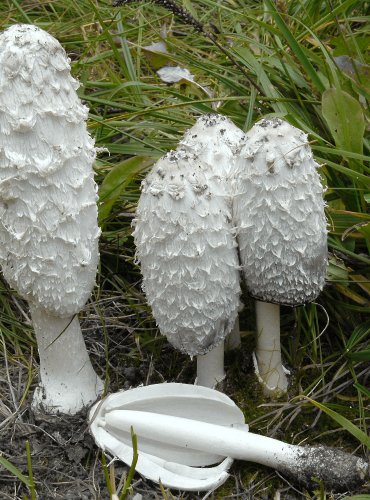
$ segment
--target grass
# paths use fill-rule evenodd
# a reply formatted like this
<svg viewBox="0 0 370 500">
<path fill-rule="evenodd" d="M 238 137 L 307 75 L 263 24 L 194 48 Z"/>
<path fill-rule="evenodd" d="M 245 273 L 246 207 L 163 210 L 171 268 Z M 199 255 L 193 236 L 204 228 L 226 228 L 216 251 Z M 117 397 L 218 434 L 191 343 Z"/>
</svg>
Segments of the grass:
<svg viewBox="0 0 370 500">
<path fill-rule="evenodd" d="M 154 161 L 176 145 L 183 133 L 200 114 L 217 111 L 228 116 L 242 129 L 248 130 L 255 121 L 268 114 L 279 116 L 308 133 L 316 160 L 323 165 L 320 171 L 326 192 L 330 262 L 327 286 L 316 303 L 294 309 L 284 308 L 282 319 L 284 357 L 293 374 L 291 391 L 287 401 L 266 403 L 257 392 L 250 366 L 238 356 L 227 360 L 231 395 L 244 410 L 253 430 L 275 435 L 292 442 L 324 443 L 363 453 L 368 445 L 370 353 L 370 279 L 370 228 L 369 142 L 365 131 L 369 85 L 368 25 L 365 16 L 369 3 L 352 0 L 322 1 L 186 0 L 177 2 L 189 10 L 213 37 L 208 37 L 155 3 L 133 2 L 120 8 L 113 8 L 108 1 L 82 0 L 26 1 L 2 0 L 0 7 L 1 30 L 14 23 L 34 23 L 57 37 L 71 57 L 73 74 L 82 82 L 78 93 L 90 108 L 89 128 L 102 152 L 96 163 L 96 178 L 100 187 L 101 261 L 99 285 L 94 294 L 108 337 L 113 318 L 104 318 L 109 297 L 124 296 L 124 313 L 130 326 L 131 350 L 124 355 L 125 362 L 137 366 L 146 358 L 155 368 L 167 346 L 156 330 L 140 288 L 140 273 L 134 262 L 134 251 L 130 225 L 138 198 L 141 179 Z M 31 383 L 36 381 L 36 366 L 33 360 L 35 345 L 31 329 L 20 300 L 1 282 L 0 297 L 1 357 L 8 363 L 18 367 L 26 377 L 20 404 L 24 408 Z M 235 474 L 238 483 L 255 498 L 271 497 L 280 488 L 290 488 L 279 477 L 252 465 L 238 464 Z M 164 64 L 184 66 L 193 74 L 198 85 L 189 82 L 167 85 L 156 75 L 156 69 Z M 244 353 L 253 350 L 253 302 L 245 295 L 245 309 L 241 314 Z M 175 379 L 181 371 L 193 368 L 186 358 L 170 350 L 170 362 L 161 375 L 166 380 Z M 114 390 L 122 386 L 124 379 L 112 365 L 113 354 L 106 350 L 106 371 Z M 167 44 L 167 54 L 154 54 L 144 47 L 161 40 Z M 230 480 L 220 491 L 217 498 L 224 498 L 236 491 L 234 482 Z M 323 486 L 318 487 L 318 499 L 328 493 Z M 222 33 L 215 35 L 210 23 L 215 24 Z M 14 469 L 17 477 L 28 484 L 20 472 Z M 101 343 L 109 345 L 109 338 L 102 338 Z"/>
</svg>

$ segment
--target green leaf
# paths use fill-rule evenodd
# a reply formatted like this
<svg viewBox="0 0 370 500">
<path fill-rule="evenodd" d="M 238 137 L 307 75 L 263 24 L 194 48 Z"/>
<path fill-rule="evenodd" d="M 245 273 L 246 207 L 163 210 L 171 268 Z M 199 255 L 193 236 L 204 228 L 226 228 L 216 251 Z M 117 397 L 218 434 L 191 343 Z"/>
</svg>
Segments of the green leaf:
<svg viewBox="0 0 370 500">
<path fill-rule="evenodd" d="M 137 157 L 130 158 L 119 163 L 107 174 L 102 183 L 99 190 L 99 198 L 100 202 L 99 211 L 99 223 L 102 224 L 108 217 L 114 204 L 127 186 L 137 175 L 145 170 L 153 163 L 153 159 L 139 156 Z"/>
<path fill-rule="evenodd" d="M 322 404 L 306 396 L 304 397 L 319 409 L 325 413 L 338 423 L 342 428 L 346 430 L 351 434 L 362 444 L 368 448 L 370 448 L 370 437 L 358 427 L 346 418 L 341 415 L 333 410 Z"/>
<path fill-rule="evenodd" d="M 338 148 L 351 152 L 362 154 L 363 150 L 363 138 L 365 127 L 365 122 L 363 112 L 360 103 L 354 98 L 346 92 L 335 88 L 332 88 L 325 91 L 322 97 L 322 112 L 325 119 L 336 144 Z M 350 163 L 355 170 L 362 170 L 360 162 L 354 161 Z"/>
<path fill-rule="evenodd" d="M 19 469 L 6 459 L 4 457 L 0 456 L 0 466 L 4 467 L 7 470 L 21 481 L 29 488 L 31 484 L 31 481 L 27 477 L 23 475 Z"/>
</svg>

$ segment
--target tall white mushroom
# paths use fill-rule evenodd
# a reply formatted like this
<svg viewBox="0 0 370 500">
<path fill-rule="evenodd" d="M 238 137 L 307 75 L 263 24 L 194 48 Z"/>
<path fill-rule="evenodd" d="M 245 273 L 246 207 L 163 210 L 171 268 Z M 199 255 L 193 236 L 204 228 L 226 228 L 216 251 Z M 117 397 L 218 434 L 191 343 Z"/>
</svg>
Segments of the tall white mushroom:
<svg viewBox="0 0 370 500">
<path fill-rule="evenodd" d="M 220 196 L 223 196 L 229 210 L 232 210 L 232 186 L 231 182 L 235 166 L 235 162 L 241 143 L 245 136 L 244 132 L 231 122 L 231 120 L 225 116 L 218 114 L 207 114 L 199 117 L 195 124 L 185 134 L 178 146 L 186 151 L 194 154 L 198 157 L 199 161 L 205 162 L 211 168 L 204 174 L 213 177 L 218 177 L 220 181 L 219 188 L 224 190 L 223 195 L 220 191 Z M 232 330 L 228 336 L 226 342 L 228 348 L 233 349 L 239 347 L 241 340 L 240 341 L 239 321 L 237 319 Z"/>
<path fill-rule="evenodd" d="M 247 286 L 251 295 L 256 298 L 257 330 L 257 345 L 255 355 L 256 370 L 267 394 L 276 395 L 286 392 L 288 383 L 285 370 L 281 361 L 279 304 L 295 306 L 313 301 L 324 287 L 327 264 L 327 225 L 324 210 L 323 190 L 306 134 L 278 118 L 267 118 L 258 122 L 246 135 L 240 153 L 234 179 L 234 204 L 233 208 L 241 259 Z"/>
<path fill-rule="evenodd" d="M 92 166 L 95 158 L 94 142 L 86 130 L 87 109 L 75 93 L 79 83 L 71 77 L 69 61 L 64 50 L 56 39 L 44 31 L 32 25 L 15 25 L 0 34 L 0 263 L 4 277 L 29 303 L 40 356 L 40 384 L 34 393 L 34 408 L 44 407 L 48 411 L 74 413 L 95 400 L 102 391 L 103 384 L 92 367 L 76 315 L 84 305 L 94 287 L 98 260 L 97 194 Z"/>
<path fill-rule="evenodd" d="M 192 356 L 198 356 L 197 378 L 199 384 L 212 387 L 224 377 L 223 358 L 223 341 L 233 328 L 238 314 L 240 289 L 239 282 L 239 266 L 235 240 L 231 222 L 230 202 L 226 193 L 224 174 L 215 163 L 206 160 L 206 146 L 198 151 L 189 144 L 191 139 L 196 139 L 197 133 L 191 128 L 177 150 L 160 159 L 144 181 L 136 215 L 134 235 L 137 248 L 137 259 L 141 264 L 144 290 L 160 330 L 176 348 Z M 221 152 L 227 150 L 227 161 L 232 160 L 232 153 L 225 141 L 222 147 L 222 136 L 229 137 L 228 127 L 236 127 L 227 120 L 223 120 L 222 128 L 218 126 Z M 204 141 L 209 128 L 211 134 L 215 134 L 214 125 L 220 121 L 206 116 L 198 122 L 202 135 L 199 140 Z"/>
</svg>

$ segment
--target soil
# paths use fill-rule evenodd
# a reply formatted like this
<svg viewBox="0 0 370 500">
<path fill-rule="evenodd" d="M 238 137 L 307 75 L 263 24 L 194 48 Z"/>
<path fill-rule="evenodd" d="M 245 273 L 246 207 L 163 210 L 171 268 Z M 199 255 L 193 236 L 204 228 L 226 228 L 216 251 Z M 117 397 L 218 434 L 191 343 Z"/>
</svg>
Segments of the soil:
<svg viewBox="0 0 370 500">
<path fill-rule="evenodd" d="M 112 481 L 117 487 L 121 479 L 127 475 L 128 467 L 118 461 L 103 469 L 104 457 L 89 434 L 85 410 L 76 416 L 34 414 L 30 405 L 34 388 L 37 384 L 37 361 L 30 352 L 25 355 L 9 341 L 0 361 L 0 456 L 13 464 L 23 474 L 29 479 L 26 444 L 29 443 L 33 476 L 35 483 L 35 498 L 42 500 L 58 499 L 71 500 L 110 500 L 108 486 Z M 193 383 L 195 372 L 195 361 L 176 352 L 160 337 L 141 335 L 138 343 L 137 332 L 144 332 L 151 328 L 156 332 L 155 325 L 147 322 L 147 309 L 134 315 L 121 297 L 111 297 L 99 302 L 99 308 L 89 303 L 81 317 L 81 325 L 92 360 L 98 374 L 104 379 L 109 373 L 109 392 L 136 387 L 141 384 L 156 383 L 167 381 Z M 310 498 L 304 488 L 269 469 L 257 465 L 235 462 L 231 470 L 230 479 L 216 492 L 208 494 L 169 492 L 135 474 L 128 497 L 133 500 L 170 499 L 220 499 L 263 500 L 274 499 L 295 500 Z M 230 397 L 235 399 L 243 377 L 243 392 L 247 376 L 251 377 L 252 363 L 248 349 L 237 356 L 238 371 L 235 376 L 235 355 L 223 388 Z M 27 486 L 12 473 L 0 465 L 0 500 L 33 498 Z M 19 319 L 24 321 L 27 309 L 25 304 L 20 304 L 24 312 Z M 338 500 L 344 496 L 340 494 L 329 497 Z M 106 346 L 110 360 L 106 360 Z M 352 492 L 365 492 L 360 488 Z M 105 457 L 107 465 L 111 457 Z"/>
</svg>

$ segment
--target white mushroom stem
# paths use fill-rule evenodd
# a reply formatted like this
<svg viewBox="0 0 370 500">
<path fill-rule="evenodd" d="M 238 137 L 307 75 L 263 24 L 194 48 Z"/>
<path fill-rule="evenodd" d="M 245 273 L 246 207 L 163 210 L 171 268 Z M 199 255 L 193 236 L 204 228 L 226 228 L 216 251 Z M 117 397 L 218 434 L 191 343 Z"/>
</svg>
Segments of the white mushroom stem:
<svg viewBox="0 0 370 500">
<path fill-rule="evenodd" d="M 99 423 L 108 433 L 118 439 L 126 439 L 132 425 L 138 437 L 138 446 L 140 455 L 140 442 L 147 440 L 158 442 L 159 448 L 169 444 L 176 447 L 210 453 L 215 455 L 256 462 L 290 475 L 300 482 L 309 483 L 314 477 L 328 482 L 336 488 L 364 480 L 368 472 L 368 465 L 362 459 L 332 448 L 320 447 L 305 447 L 288 444 L 275 439 L 248 432 L 248 426 L 239 424 L 236 428 L 219 425 L 197 420 L 142 411 L 124 410 L 114 410 L 105 414 L 104 420 Z"/>
<path fill-rule="evenodd" d="M 119 438 L 122 431 L 127 432 L 132 425 L 138 437 L 138 445 L 140 451 L 140 438 L 151 439 L 159 442 L 210 453 L 219 456 L 227 456 L 237 459 L 257 462 L 267 466 L 274 467 L 278 464 L 285 465 L 294 460 L 296 453 L 296 447 L 271 438 L 248 432 L 248 426 L 242 424 L 237 428 L 222 426 L 194 420 L 148 412 L 128 410 L 115 410 L 105 414 L 105 421 L 101 425 L 112 435 Z"/>
<path fill-rule="evenodd" d="M 360 458 L 333 448 L 295 446 L 270 438 L 248 432 L 243 413 L 232 400 L 222 393 L 205 387 L 183 384 L 168 383 L 141 387 L 109 395 L 91 408 L 89 416 L 89 428 L 98 446 L 111 455 L 118 458 L 127 464 L 131 464 L 133 454 L 131 430 L 132 426 L 138 438 L 139 457 L 136 470 L 145 477 L 172 488 L 190 491 L 200 491 L 213 490 L 225 481 L 232 458 L 254 461 L 276 469 L 291 476 L 293 482 L 300 482 L 309 487 L 317 487 L 317 480 L 323 480 L 327 489 L 355 489 L 363 483 L 369 472 L 368 464 Z M 209 467 L 217 463 L 221 465 Z"/>
<path fill-rule="evenodd" d="M 219 383 L 223 381 L 225 377 L 224 364 L 224 344 L 223 342 L 204 355 L 197 355 L 197 375 L 196 384 L 206 387 L 215 388 Z"/>
<path fill-rule="evenodd" d="M 65 413 L 74 414 L 79 411 L 82 407 L 90 405 L 96 400 L 103 390 L 103 382 L 96 374 L 90 361 L 77 316 L 61 318 L 47 313 L 39 307 L 33 306 L 31 312 L 40 358 L 40 384 L 36 389 L 33 400 L 33 407 L 38 410 L 41 406 L 54 413 L 58 411 Z"/>
<path fill-rule="evenodd" d="M 282 364 L 281 356 L 280 333 L 280 306 L 277 304 L 256 301 L 256 317 L 257 337 L 255 355 L 254 361 L 256 373 L 263 387 L 265 395 L 269 395 L 278 396 L 287 392 L 288 382 L 286 374 L 289 373 Z"/>
</svg>

